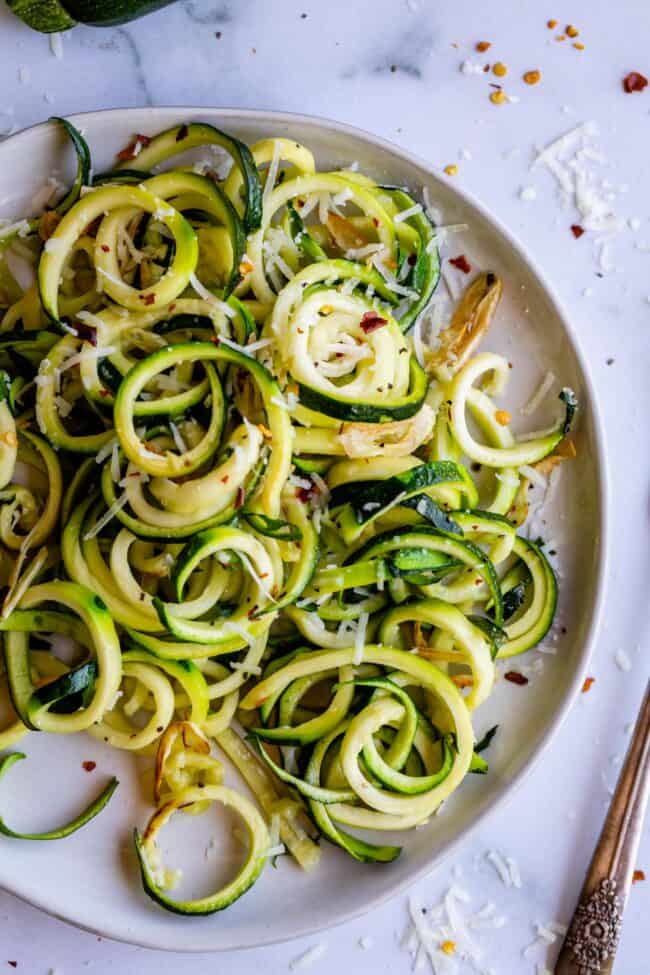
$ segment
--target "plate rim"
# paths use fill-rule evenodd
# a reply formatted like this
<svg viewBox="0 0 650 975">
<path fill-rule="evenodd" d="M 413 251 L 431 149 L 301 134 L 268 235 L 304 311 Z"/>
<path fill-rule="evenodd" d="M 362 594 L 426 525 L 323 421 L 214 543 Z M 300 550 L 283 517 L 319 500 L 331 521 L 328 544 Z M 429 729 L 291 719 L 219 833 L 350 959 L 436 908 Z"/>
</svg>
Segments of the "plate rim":
<svg viewBox="0 0 650 975">
<path fill-rule="evenodd" d="M 567 716 L 573 707 L 584 680 L 602 618 L 610 557 L 610 484 L 604 424 L 587 358 L 564 305 L 538 261 L 493 211 L 471 192 L 462 187 L 452 186 L 437 173 L 430 162 L 397 144 L 360 127 L 321 116 L 274 110 L 210 106 L 167 105 L 116 107 L 66 115 L 67 119 L 80 126 L 99 117 L 126 116 L 147 112 L 153 119 L 174 112 L 218 115 L 225 120 L 235 119 L 256 124 L 298 124 L 320 130 L 329 130 L 380 149 L 423 170 L 432 182 L 449 190 L 462 202 L 475 209 L 491 228 L 497 231 L 535 279 L 568 338 L 583 380 L 594 436 L 599 542 L 594 591 L 590 609 L 590 619 L 573 679 L 563 690 L 560 704 L 540 740 L 531 760 L 509 780 L 493 804 L 479 812 L 475 819 L 406 877 L 335 919 L 305 923 L 289 938 L 261 932 L 251 943 L 227 942 L 208 948 L 203 946 L 179 948 L 172 935 L 149 938 L 125 932 L 122 926 L 112 928 L 109 919 L 103 920 L 101 927 L 81 922 L 47 900 L 0 883 L 0 889 L 56 919 L 91 934 L 113 941 L 151 950 L 196 954 L 252 949 L 283 943 L 335 928 L 365 915 L 400 895 L 437 868 L 490 817 L 512 800 L 555 739 Z M 7 144 L 14 145 L 35 130 L 53 124 L 48 120 L 25 127 L 0 142 L 0 160 Z"/>
</svg>

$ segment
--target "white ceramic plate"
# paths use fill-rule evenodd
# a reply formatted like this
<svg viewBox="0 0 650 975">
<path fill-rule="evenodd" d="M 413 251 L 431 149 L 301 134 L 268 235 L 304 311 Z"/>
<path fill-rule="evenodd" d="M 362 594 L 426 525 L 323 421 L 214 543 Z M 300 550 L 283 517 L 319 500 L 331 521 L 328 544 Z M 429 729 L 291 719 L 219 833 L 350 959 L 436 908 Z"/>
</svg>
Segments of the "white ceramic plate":
<svg viewBox="0 0 650 975">
<path fill-rule="evenodd" d="M 470 230 L 457 242 L 457 253 L 466 253 L 473 265 L 494 270 L 504 278 L 505 292 L 498 318 L 483 347 L 504 353 L 515 363 L 506 404 L 515 407 L 526 401 L 547 368 L 578 393 L 581 409 L 578 459 L 565 467 L 544 532 L 558 542 L 562 568 L 560 609 L 567 631 L 557 640 L 557 656 L 546 656 L 544 672 L 526 689 L 503 681 L 474 719 L 478 735 L 498 721 L 502 727 L 489 753 L 489 776 L 472 776 L 427 827 L 407 835 L 402 856 L 390 866 L 360 865 L 327 845 L 319 869 L 304 876 L 285 856 L 274 870 L 269 866 L 256 886 L 224 914 L 202 919 L 182 919 L 158 909 L 141 891 L 131 839 L 133 827 L 144 823 L 151 811 L 132 756 L 107 749 L 90 738 L 31 734 L 23 743 L 29 759 L 12 770 L 1 790 L 1 809 L 6 820 L 22 829 L 42 829 L 72 814 L 114 773 L 122 780 L 118 795 L 91 826 L 63 842 L 44 844 L 0 840 L 0 886 L 52 914 L 108 937 L 160 949 L 196 951 L 249 947 L 311 933 L 363 913 L 433 869 L 472 828 L 516 789 L 557 729 L 580 686 L 601 603 L 605 556 L 605 474 L 601 435 L 591 387 L 573 332 L 548 284 L 517 242 L 487 211 L 403 150 L 348 126 L 305 117 L 255 111 L 157 108 L 118 110 L 81 115 L 74 119 L 91 144 L 96 171 L 110 166 L 115 152 L 136 132 L 153 133 L 178 122 L 201 118 L 251 142 L 263 136 L 289 136 L 310 146 L 322 168 L 358 161 L 361 169 L 383 182 L 405 184 L 419 195 L 425 185 L 448 223 L 468 223 Z M 0 216 L 24 215 L 35 192 L 53 172 L 70 177 L 73 160 L 58 128 L 41 124 L 0 144 Z M 215 810 L 202 817 L 180 817 L 169 833 L 173 864 L 183 866 L 207 894 L 216 879 L 223 880 L 237 853 L 222 836 L 228 833 Z M 84 772 L 80 764 L 90 758 L 98 764 L 94 774 Z M 205 853 L 212 835 L 220 835 L 218 849 Z M 535 416 L 533 425 L 543 427 L 547 418 Z"/>
</svg>

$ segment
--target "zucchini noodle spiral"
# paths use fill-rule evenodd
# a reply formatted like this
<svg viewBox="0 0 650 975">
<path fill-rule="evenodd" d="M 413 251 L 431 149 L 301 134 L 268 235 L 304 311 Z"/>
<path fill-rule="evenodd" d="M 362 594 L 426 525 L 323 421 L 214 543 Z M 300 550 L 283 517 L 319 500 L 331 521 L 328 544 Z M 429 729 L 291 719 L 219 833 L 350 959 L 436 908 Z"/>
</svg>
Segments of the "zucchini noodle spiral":
<svg viewBox="0 0 650 975">
<path fill-rule="evenodd" d="M 89 148 L 71 123 L 57 118 L 77 153 L 77 178 L 59 202 L 44 213 L 2 229 L 0 236 L 0 582 L 4 588 L 0 627 L 9 718 L 0 729 L 0 751 L 35 733 L 87 733 L 105 744 L 152 760 L 154 813 L 134 842 L 145 892 L 160 906 L 181 915 L 209 914 L 226 908 L 254 884 L 269 857 L 288 851 L 305 870 L 319 862 L 318 833 L 358 862 L 390 863 L 402 850 L 380 838 L 424 824 L 472 771 L 488 771 L 475 749 L 472 716 L 493 692 L 498 661 L 538 645 L 553 624 L 557 581 L 542 546 L 523 535 L 529 480 L 576 453 L 569 435 L 577 403 L 570 389 L 561 390 L 563 413 L 551 429 L 517 438 L 496 400 L 505 390 L 512 366 L 498 354 L 477 351 L 498 306 L 503 284 L 492 272 L 476 274 L 434 344 L 424 347 L 418 329 L 440 279 L 439 236 L 425 208 L 406 190 L 385 187 L 353 169 L 321 173 L 310 150 L 288 138 L 266 139 L 250 147 L 205 123 L 183 124 L 149 138 L 139 134 L 112 170 L 93 176 Z M 201 899 L 177 899 L 157 845 L 158 833 L 175 813 L 212 815 L 222 805 L 240 816 L 247 839 L 243 864 L 226 886 Z M 0 821 L 7 842 L 67 837 L 101 812 L 118 785 L 113 781 L 73 822 L 40 835 L 16 833 Z M 255 799 L 224 784 L 225 760 L 236 769 Z M 24 755 L 9 751 L 0 760 L 0 777 Z M 17 255 L 27 265 L 24 287 L 13 274 Z"/>
</svg>

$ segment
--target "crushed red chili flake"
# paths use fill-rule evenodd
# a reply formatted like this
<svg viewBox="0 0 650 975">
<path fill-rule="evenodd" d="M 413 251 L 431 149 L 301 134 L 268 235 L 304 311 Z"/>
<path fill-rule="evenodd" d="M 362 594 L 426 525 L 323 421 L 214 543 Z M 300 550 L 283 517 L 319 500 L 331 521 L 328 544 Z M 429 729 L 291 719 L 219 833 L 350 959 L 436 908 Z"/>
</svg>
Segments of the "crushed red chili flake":
<svg viewBox="0 0 650 975">
<path fill-rule="evenodd" d="M 226 484 L 229 480 L 229 475 L 224 475 L 221 479 L 222 483 Z"/>
<path fill-rule="evenodd" d="M 111 395 L 111 392 L 107 389 L 104 388 L 100 389 L 99 394 L 102 397 L 107 397 Z"/>
<path fill-rule="evenodd" d="M 245 497 L 245 492 L 242 486 L 238 487 L 235 502 L 235 508 L 238 509 L 242 507 L 244 503 Z"/>
<path fill-rule="evenodd" d="M 645 881 L 646 877 L 645 872 L 640 869 L 635 869 L 633 873 L 632 881 L 633 885 L 639 882 Z"/>
<path fill-rule="evenodd" d="M 595 678 L 591 677 L 587 677 L 584 682 L 581 689 L 582 693 L 587 693 L 595 682 Z"/>
<path fill-rule="evenodd" d="M 506 680 L 515 684 L 522 686 L 528 684 L 529 682 L 528 678 L 524 675 L 519 672 L 515 671 L 508 671 L 504 676 Z"/>
<path fill-rule="evenodd" d="M 187 124 L 183 124 L 179 129 L 176 136 L 176 142 L 184 141 L 183 140 L 188 137 L 189 129 Z"/>
<path fill-rule="evenodd" d="M 318 494 L 318 489 L 315 483 L 310 480 L 310 487 L 307 488 L 302 486 L 296 489 L 296 497 L 305 504 L 308 501 L 316 494 Z"/>
<path fill-rule="evenodd" d="M 374 217 L 373 216 L 372 221 L 374 226 L 377 227 L 379 226 L 379 222 L 378 218 Z"/>
<path fill-rule="evenodd" d="M 151 293 L 140 296 L 145 305 L 148 306 L 152 305 L 155 301 L 155 294 Z"/>
<path fill-rule="evenodd" d="M 585 232 L 584 228 L 579 225 L 575 224 L 570 227 L 572 233 L 576 239 L 580 238 Z"/>
<path fill-rule="evenodd" d="M 106 253 L 108 253 L 110 252 L 110 248 L 108 245 L 104 244 L 102 244 L 101 247 L 102 251 Z"/>
<path fill-rule="evenodd" d="M 82 767 L 86 772 L 90 773 L 96 769 L 96 762 L 88 760 L 82 763 Z"/>
<path fill-rule="evenodd" d="M 471 266 L 468 261 L 465 255 L 460 255 L 454 258 L 449 258 L 449 263 L 451 264 L 466 274 L 469 274 L 471 270 Z"/>
<path fill-rule="evenodd" d="M 632 71 L 622 80 L 623 88 L 626 93 L 640 92 L 643 91 L 648 84 L 648 80 L 645 76 L 638 72 Z"/>
<path fill-rule="evenodd" d="M 140 149 L 145 148 L 150 144 L 151 140 L 148 136 L 141 134 L 137 134 L 128 145 L 117 154 L 117 158 L 121 161 L 129 161 L 135 159 L 139 153 Z"/>
<path fill-rule="evenodd" d="M 365 313 L 361 319 L 360 324 L 362 330 L 366 335 L 378 329 L 387 324 L 387 320 L 376 312 L 370 311 Z"/>
<path fill-rule="evenodd" d="M 413 253 L 408 256 L 407 261 L 407 262 L 410 267 L 414 267 L 416 265 L 417 261 L 417 254 Z"/>
</svg>

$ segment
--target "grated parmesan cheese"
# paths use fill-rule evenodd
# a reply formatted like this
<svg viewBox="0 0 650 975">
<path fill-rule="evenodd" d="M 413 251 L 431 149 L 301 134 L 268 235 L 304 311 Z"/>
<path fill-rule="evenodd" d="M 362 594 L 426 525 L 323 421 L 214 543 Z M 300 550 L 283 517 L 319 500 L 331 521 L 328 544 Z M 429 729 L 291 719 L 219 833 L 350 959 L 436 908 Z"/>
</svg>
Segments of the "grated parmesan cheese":
<svg viewBox="0 0 650 975">
<path fill-rule="evenodd" d="M 264 201 L 266 201 L 272 192 L 276 182 L 280 158 L 280 144 L 278 140 L 274 140 L 274 146 L 273 155 L 269 167 L 264 187 L 263 196 Z"/>
<path fill-rule="evenodd" d="M 363 656 L 365 645 L 366 633 L 369 617 L 369 613 L 361 613 L 358 621 L 354 644 L 355 648 L 352 662 L 355 666 L 359 666 L 363 661 Z"/>
<path fill-rule="evenodd" d="M 512 886 L 510 872 L 507 863 L 503 856 L 497 850 L 491 850 L 486 853 L 486 858 L 492 865 L 494 867 L 502 882 L 506 886 Z"/>
<path fill-rule="evenodd" d="M 411 207 L 396 214 L 393 218 L 393 223 L 399 223 L 408 220 L 410 217 L 415 216 L 423 212 L 423 208 L 421 204 L 417 203 Z"/>
<path fill-rule="evenodd" d="M 616 653 L 614 659 L 619 669 L 624 672 L 629 672 L 632 666 L 632 662 L 625 650 L 619 649 Z"/>
<path fill-rule="evenodd" d="M 293 971 L 303 970 L 308 968 L 321 959 L 325 954 L 327 949 L 325 943 L 320 943 L 311 947 L 305 952 L 290 962 L 289 968 Z"/>
<path fill-rule="evenodd" d="M 192 273 L 189 278 L 189 283 L 199 296 L 201 298 L 212 305 L 223 313 L 227 318 L 231 319 L 235 317 L 236 313 L 228 304 L 220 299 L 205 287 L 197 278 L 195 273 Z"/>
<path fill-rule="evenodd" d="M 86 532 L 83 537 L 84 540 L 89 540 L 97 536 L 103 529 L 117 514 L 127 504 L 128 500 L 126 493 L 124 493 L 115 500 L 115 501 L 89 531 Z"/>
<path fill-rule="evenodd" d="M 535 412 L 549 392 L 555 382 L 556 378 L 553 372 L 547 371 L 536 390 L 533 393 L 528 401 L 521 409 L 522 414 L 528 416 Z"/>
<path fill-rule="evenodd" d="M 53 56 L 59 60 L 63 60 L 63 40 L 61 32 L 54 32 L 49 35 L 49 41 L 50 51 Z"/>
</svg>

